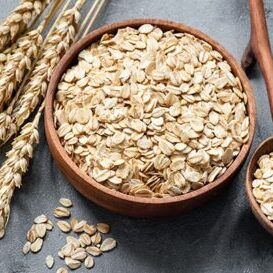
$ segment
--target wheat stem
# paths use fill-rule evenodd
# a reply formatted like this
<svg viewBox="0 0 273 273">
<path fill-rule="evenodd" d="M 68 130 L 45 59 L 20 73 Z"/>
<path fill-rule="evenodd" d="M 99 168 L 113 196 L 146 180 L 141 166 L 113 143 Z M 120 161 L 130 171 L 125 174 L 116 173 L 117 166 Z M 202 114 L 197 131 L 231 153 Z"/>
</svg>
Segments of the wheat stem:
<svg viewBox="0 0 273 273">
<path fill-rule="evenodd" d="M 89 22 L 89 23 L 84 32 L 82 35 L 83 37 L 87 35 L 87 34 L 93 26 L 94 23 L 103 7 L 106 1 L 107 0 L 101 0 L 97 8 L 94 13 L 94 14 Z"/>
<path fill-rule="evenodd" d="M 101 0 L 95 0 L 93 4 L 90 9 L 81 25 L 81 26 L 76 36 L 76 40 L 78 40 L 82 35 L 83 30 L 87 27 L 86 26 L 90 20 L 90 18 L 93 14 L 97 7 L 100 1 Z"/>
<path fill-rule="evenodd" d="M 45 30 L 53 17 L 59 9 L 63 3 L 65 1 L 63 0 L 59 0 L 55 1 L 55 2 L 50 9 L 48 13 L 43 20 L 39 25 L 40 30 L 41 32 Z"/>
</svg>

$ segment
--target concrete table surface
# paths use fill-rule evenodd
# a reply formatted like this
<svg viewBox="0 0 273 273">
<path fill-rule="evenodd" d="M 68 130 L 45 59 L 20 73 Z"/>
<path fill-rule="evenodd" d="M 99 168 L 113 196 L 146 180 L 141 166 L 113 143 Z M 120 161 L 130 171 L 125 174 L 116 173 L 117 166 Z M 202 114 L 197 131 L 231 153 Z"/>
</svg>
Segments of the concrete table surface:
<svg viewBox="0 0 273 273">
<path fill-rule="evenodd" d="M 132 219 L 113 214 L 88 201 L 75 191 L 58 169 L 49 153 L 44 134 L 43 123 L 40 127 L 41 137 L 41 142 L 37 148 L 29 172 L 24 178 L 22 188 L 16 191 L 12 205 L 12 212 L 5 238 L 0 243 L 0 273 L 27 273 L 56 272 L 57 268 L 63 264 L 62 260 L 56 258 L 56 263 L 52 271 L 46 269 L 44 260 L 47 254 L 55 255 L 64 242 L 66 237 L 56 228 L 46 239 L 42 251 L 37 255 L 30 254 L 24 257 L 21 252 L 27 230 L 36 216 L 42 213 L 48 214 L 52 218 L 52 211 L 58 203 L 59 197 L 67 197 L 73 200 L 74 206 L 72 210 L 73 215 L 81 219 L 85 219 L 92 223 L 101 222 L 108 222 L 112 228 L 111 235 L 118 240 L 118 248 L 114 251 L 95 259 L 95 268 L 90 272 L 99 273 L 175 273 L 179 272 L 188 273 L 262 273 L 273 272 L 273 238 L 261 227 L 252 214 L 246 199 L 244 184 L 246 167 L 248 160 L 229 186 L 218 197 L 194 211 L 174 218 L 157 220 Z M 218 41 L 239 60 L 247 43 L 249 34 L 248 0 L 166 0 L 110 0 L 103 14 L 96 23 L 96 27 L 116 21 L 130 18 L 145 17 L 162 18 L 184 23 L 199 29 Z M 255 66 L 249 75 L 254 89 L 257 105 L 257 124 L 255 138 L 252 148 L 252 152 L 259 142 L 272 134 L 272 122 L 269 110 L 264 82 L 257 66 Z M 0 17 L 3 18 L 17 4 L 19 0 L 0 0 Z M 271 0 L 265 1 L 268 23 L 273 37 L 273 4 Z M 81 267 L 77 272 L 88 272 L 85 268 Z M 2 149 L 2 158 L 5 153 Z"/>
</svg>

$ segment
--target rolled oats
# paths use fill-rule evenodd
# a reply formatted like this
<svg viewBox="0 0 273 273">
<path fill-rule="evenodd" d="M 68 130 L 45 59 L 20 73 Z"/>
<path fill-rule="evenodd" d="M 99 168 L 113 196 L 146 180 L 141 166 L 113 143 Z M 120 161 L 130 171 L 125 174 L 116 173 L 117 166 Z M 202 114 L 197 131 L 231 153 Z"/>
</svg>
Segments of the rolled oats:
<svg viewBox="0 0 273 273">
<path fill-rule="evenodd" d="M 31 242 L 27 241 L 23 247 L 22 251 L 24 255 L 28 254 L 30 250 Z"/>
<path fill-rule="evenodd" d="M 97 230 L 95 226 L 91 225 L 85 224 L 83 228 L 83 231 L 89 235 L 91 236 L 95 234 Z"/>
<path fill-rule="evenodd" d="M 50 269 L 53 267 L 54 263 L 54 259 L 52 255 L 48 255 L 46 258 L 46 266 Z"/>
<path fill-rule="evenodd" d="M 36 224 L 40 224 L 45 223 L 49 220 L 48 219 L 46 215 L 42 214 L 43 215 L 38 216 L 34 219 L 34 223 Z"/>
<path fill-rule="evenodd" d="M 102 237 L 100 233 L 99 232 L 95 233 L 92 237 L 91 235 L 91 240 L 94 245 L 96 245 L 100 243 L 102 239 Z"/>
<path fill-rule="evenodd" d="M 73 205 L 70 199 L 66 198 L 61 198 L 59 201 L 59 203 L 63 206 L 68 208 L 72 206 Z"/>
<path fill-rule="evenodd" d="M 91 269 L 95 265 L 93 257 L 101 256 L 104 252 L 109 251 L 115 247 L 116 247 L 116 241 L 111 238 L 104 239 L 105 234 L 110 232 L 110 226 L 105 223 L 98 223 L 94 225 L 88 224 L 86 220 L 77 220 L 75 217 L 69 222 L 61 220 L 57 221 L 57 225 L 61 231 L 66 233 L 72 230 L 76 235 L 76 237 L 72 236 L 66 236 L 66 242 L 58 252 L 56 251 L 59 258 L 63 260 L 68 268 L 72 270 L 80 268 L 83 263 L 87 269 Z M 27 233 L 27 241 L 23 247 L 22 251 L 25 256 L 30 252 L 35 253 L 39 252 L 42 248 L 44 240 L 46 237 L 47 230 L 53 230 L 53 224 L 44 214 L 35 218 L 33 224 Z M 71 207 L 72 203 L 69 199 L 61 198 L 59 201 L 64 207 L 59 207 L 54 210 L 54 214 L 57 218 L 70 216 L 70 212 L 65 207 Z M 53 255 L 48 255 L 45 259 L 45 264 L 49 269 L 53 268 L 55 261 Z M 56 272 L 64 273 L 69 271 L 65 267 L 61 267 Z M 116 166 L 124 163 L 119 157 L 115 162 Z M 110 159 L 112 163 L 113 158 Z M 111 163 L 105 163 L 106 165 Z"/>
<path fill-rule="evenodd" d="M 90 246 L 86 248 L 87 253 L 88 253 L 93 256 L 100 256 L 102 254 L 102 250 L 99 248 L 95 246 Z"/>
<path fill-rule="evenodd" d="M 59 221 L 58 220 L 57 225 L 61 231 L 67 233 L 71 231 L 71 226 L 68 222 L 64 221 Z"/>
<path fill-rule="evenodd" d="M 74 226 L 73 231 L 76 233 L 80 233 L 84 231 L 84 226 L 88 223 L 84 220 L 83 220 L 79 222 Z"/>
<path fill-rule="evenodd" d="M 51 221 L 44 215 L 40 215 L 34 219 L 34 223 L 28 231 L 26 237 L 27 241 L 23 247 L 22 253 L 26 255 L 30 250 L 32 253 L 36 253 L 40 251 L 43 245 L 43 241 L 45 237 L 48 230 L 50 231 L 53 229 L 53 225 Z"/>
<path fill-rule="evenodd" d="M 33 226 L 27 233 L 27 240 L 32 243 L 33 242 L 37 239 L 38 235 L 36 231 L 35 226 Z"/>
<path fill-rule="evenodd" d="M 66 208 L 62 207 L 58 207 L 54 209 L 54 213 L 53 211 L 55 217 L 58 218 L 65 218 L 70 216 L 70 211 Z"/>
<path fill-rule="evenodd" d="M 83 247 L 86 246 L 90 245 L 92 242 L 90 236 L 88 234 L 84 233 L 85 234 L 81 234 L 79 238 L 79 240 L 81 244 Z"/>
<path fill-rule="evenodd" d="M 224 173 L 239 153 L 242 145 L 248 141 L 249 127 L 249 119 L 246 108 L 247 98 L 239 79 L 233 73 L 231 67 L 219 52 L 206 42 L 186 33 L 177 33 L 173 31 L 165 31 L 146 23 L 137 29 L 129 28 L 119 29 L 116 34 L 105 34 L 100 40 L 81 52 L 76 65 L 67 70 L 59 84 L 54 104 L 54 123 L 63 146 L 67 153 L 80 168 L 99 183 L 116 191 L 131 195 L 149 198 L 154 197 L 168 197 L 184 194 L 202 187 L 211 182 Z"/>
<path fill-rule="evenodd" d="M 100 249 L 102 249 L 100 250 L 104 252 L 109 251 L 116 247 L 116 241 L 112 238 L 108 238 L 106 239 L 102 242 Z"/>
<path fill-rule="evenodd" d="M 84 264 L 87 269 L 92 269 L 90 268 L 94 267 L 94 259 L 90 256 L 86 257 L 86 258 L 84 262 Z"/>
<path fill-rule="evenodd" d="M 71 258 L 75 260 L 82 261 L 84 261 L 87 256 L 87 254 L 84 248 L 79 248 L 75 250 L 71 253 Z"/>
<path fill-rule="evenodd" d="M 254 175 L 255 178 L 252 183 L 253 193 L 253 194 L 255 198 L 259 204 L 263 213 L 265 214 L 268 219 L 272 221 L 273 219 L 273 153 L 272 153 L 261 156 L 257 163 L 258 163 L 258 167 L 255 172 Z"/>
<path fill-rule="evenodd" d="M 41 238 L 37 238 L 32 244 L 31 242 L 30 250 L 34 253 L 36 253 L 40 251 L 42 247 L 43 243 L 43 240 Z"/>
<path fill-rule="evenodd" d="M 66 265 L 71 269 L 76 269 L 80 267 L 81 266 L 81 262 L 77 260 L 75 260 L 69 257 L 66 257 L 65 260 Z"/>
<path fill-rule="evenodd" d="M 56 272 L 57 273 L 68 273 L 68 270 L 64 267 L 59 268 Z"/>
<path fill-rule="evenodd" d="M 46 224 L 42 223 L 43 224 L 36 224 L 35 226 L 35 230 L 37 234 L 38 237 L 43 238 L 44 238 L 44 237 L 46 234 L 47 229 L 46 228 Z"/>
<path fill-rule="evenodd" d="M 109 233 L 110 229 L 110 226 L 108 224 L 104 223 L 98 223 L 96 226 L 98 231 L 105 234 L 108 233 Z"/>
</svg>

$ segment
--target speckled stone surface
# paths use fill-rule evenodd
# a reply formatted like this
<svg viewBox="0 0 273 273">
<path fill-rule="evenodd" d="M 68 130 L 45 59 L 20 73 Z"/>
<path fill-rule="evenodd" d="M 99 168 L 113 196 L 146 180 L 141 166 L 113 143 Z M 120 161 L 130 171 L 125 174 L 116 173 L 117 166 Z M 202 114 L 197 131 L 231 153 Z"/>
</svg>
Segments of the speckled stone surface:
<svg viewBox="0 0 273 273">
<path fill-rule="evenodd" d="M 95 259 L 96 267 L 90 272 L 99 273 L 182 273 L 263 273 L 272 272 L 273 264 L 273 239 L 258 223 L 252 214 L 247 202 L 244 187 L 245 172 L 248 159 L 229 187 L 216 198 L 203 206 L 189 213 L 174 218 L 157 220 L 132 219 L 113 214 L 93 204 L 77 193 L 60 172 L 54 163 L 47 146 L 45 139 L 43 126 L 40 125 L 41 143 L 37 148 L 30 170 L 24 178 L 22 190 L 16 192 L 12 205 L 12 212 L 6 236 L 0 243 L 0 273 L 37 273 L 56 272 L 57 268 L 64 263 L 57 258 L 53 271 L 48 270 L 45 266 L 44 258 L 49 254 L 55 255 L 60 247 L 64 244 L 65 236 L 56 229 L 48 236 L 41 252 L 35 256 L 31 254 L 25 257 L 21 253 L 21 249 L 25 241 L 25 235 L 35 216 L 46 212 L 52 219 L 52 210 L 58 203 L 59 197 L 67 197 L 73 199 L 74 206 L 72 210 L 73 215 L 91 222 L 105 221 L 112 226 L 112 236 L 118 240 L 118 248 L 114 251 Z M 97 22 L 96 27 L 123 19 L 142 17 L 162 18 L 185 23 L 201 30 L 218 41 L 239 60 L 248 41 L 249 27 L 248 0 L 164 0 L 110 0 L 103 14 Z M 257 66 L 255 66 L 249 75 L 254 89 L 257 105 L 257 127 L 252 152 L 259 142 L 272 134 L 272 122 L 269 110 L 264 82 Z M 0 17 L 2 18 L 19 2 L 14 0 L 0 0 Z M 269 27 L 273 31 L 273 1 L 266 0 L 266 10 Z M 83 267 L 75 272 L 84 273 L 88 271 Z"/>
</svg>

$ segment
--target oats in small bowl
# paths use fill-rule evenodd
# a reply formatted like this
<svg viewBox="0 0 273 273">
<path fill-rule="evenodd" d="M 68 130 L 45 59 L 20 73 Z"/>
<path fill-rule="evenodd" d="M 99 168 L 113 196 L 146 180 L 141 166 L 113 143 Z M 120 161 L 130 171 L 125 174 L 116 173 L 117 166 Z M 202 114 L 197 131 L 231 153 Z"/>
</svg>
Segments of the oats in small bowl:
<svg viewBox="0 0 273 273">
<path fill-rule="evenodd" d="M 260 223 L 267 231 L 273 235 L 273 156 L 272 149 L 273 137 L 270 137 L 261 143 L 256 149 L 252 157 L 249 162 L 246 175 L 246 179 L 245 183 L 248 200 L 252 211 L 255 216 Z"/>
</svg>

